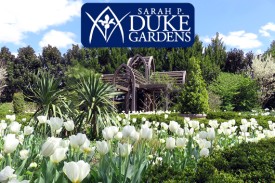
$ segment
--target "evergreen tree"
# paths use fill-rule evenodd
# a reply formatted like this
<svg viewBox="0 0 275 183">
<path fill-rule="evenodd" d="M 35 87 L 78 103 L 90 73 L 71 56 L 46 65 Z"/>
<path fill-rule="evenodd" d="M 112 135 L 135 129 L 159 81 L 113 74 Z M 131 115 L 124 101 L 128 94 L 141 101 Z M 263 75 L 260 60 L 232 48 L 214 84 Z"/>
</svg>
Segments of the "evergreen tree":
<svg viewBox="0 0 275 183">
<path fill-rule="evenodd" d="M 225 64 L 226 60 L 226 49 L 223 42 L 221 38 L 219 38 L 219 33 L 217 33 L 215 38 L 212 39 L 210 44 L 206 47 L 204 52 L 204 56 L 200 65 L 201 66 L 202 74 L 204 79 L 207 84 L 208 85 L 217 78 L 221 71 L 221 68 L 223 68 Z"/>
<path fill-rule="evenodd" d="M 184 87 L 181 94 L 180 101 L 180 106 L 179 110 L 183 113 L 191 113 L 196 114 L 201 113 L 205 113 L 207 112 L 209 108 L 208 101 L 208 94 L 206 89 L 206 85 L 202 77 L 201 71 L 198 59 L 194 57 L 193 57 L 189 60 L 188 65 L 189 70 L 187 73 L 187 82 Z"/>
<path fill-rule="evenodd" d="M 6 72 L 6 78 L 5 82 L 6 86 L 2 92 L 1 96 L 0 97 L 1 102 L 10 102 L 12 101 L 12 97 L 14 92 L 14 89 L 12 84 L 13 78 L 13 64 L 15 57 L 11 53 L 7 47 L 2 47 L 0 53 L 0 65 L 1 65 L 5 68 Z"/>
<path fill-rule="evenodd" d="M 11 79 L 11 83 L 13 88 L 13 93 L 16 92 L 23 91 L 24 94 L 29 94 L 29 88 L 33 83 L 33 75 L 37 73 L 39 68 L 41 67 L 41 63 L 38 59 L 33 48 L 29 46 L 21 48 L 19 48 L 18 53 L 18 54 L 12 65 L 13 71 L 13 75 Z"/>
<path fill-rule="evenodd" d="M 65 64 L 65 59 L 61 56 L 61 52 L 59 51 L 57 47 L 52 47 L 51 45 L 47 45 L 49 46 L 43 47 L 42 51 L 42 55 L 39 57 L 42 63 L 42 69 L 48 72 L 54 76 L 56 78 L 62 79 L 64 78 L 64 74 L 66 70 L 68 64 L 66 62 Z"/>
</svg>

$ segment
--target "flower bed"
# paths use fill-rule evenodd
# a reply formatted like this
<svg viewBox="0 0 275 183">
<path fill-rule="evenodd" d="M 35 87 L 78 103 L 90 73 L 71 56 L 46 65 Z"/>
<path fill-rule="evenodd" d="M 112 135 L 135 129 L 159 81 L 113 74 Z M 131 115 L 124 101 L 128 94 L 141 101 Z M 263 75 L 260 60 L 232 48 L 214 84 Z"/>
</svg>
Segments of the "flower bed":
<svg viewBox="0 0 275 183">
<path fill-rule="evenodd" d="M 117 117 L 122 126 L 111 126 L 105 127 L 102 131 L 102 139 L 97 141 L 90 141 L 85 134 L 75 132 L 73 120 L 64 122 L 61 118 L 52 118 L 48 119 L 43 116 L 38 117 L 39 122 L 36 129 L 33 128 L 34 124 L 29 123 L 29 126 L 24 126 L 17 122 L 15 116 L 11 115 L 7 115 L 7 119 L 0 122 L 0 132 L 1 136 L 0 143 L 0 182 L 103 182 L 139 182 L 144 181 L 149 172 L 160 167 L 165 166 L 171 168 L 176 171 L 181 170 L 195 170 L 203 158 L 211 156 L 213 152 L 233 147 L 244 142 L 251 142 L 256 143 L 262 139 L 268 139 L 275 136 L 275 123 L 269 121 L 267 128 L 260 126 L 255 119 L 246 120 L 242 118 L 240 126 L 236 126 L 236 120 L 230 120 L 220 123 L 215 120 L 209 120 L 207 124 L 186 118 L 180 123 L 168 119 L 175 114 L 163 113 L 158 114 L 165 121 L 148 121 L 145 114 L 121 115 Z M 137 123 L 137 115 L 142 115 L 141 121 Z M 147 177 L 147 181 L 153 181 L 153 177 Z"/>
</svg>

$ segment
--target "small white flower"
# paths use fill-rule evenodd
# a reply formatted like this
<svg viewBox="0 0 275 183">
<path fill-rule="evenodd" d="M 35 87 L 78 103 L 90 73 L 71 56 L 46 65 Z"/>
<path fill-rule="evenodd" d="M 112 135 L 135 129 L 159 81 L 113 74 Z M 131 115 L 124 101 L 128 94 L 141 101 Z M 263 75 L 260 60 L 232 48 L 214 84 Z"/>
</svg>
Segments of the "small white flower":
<svg viewBox="0 0 275 183">
<path fill-rule="evenodd" d="M 11 133 L 19 134 L 18 133 L 20 132 L 21 124 L 19 124 L 19 123 L 15 121 L 13 122 L 9 125 L 9 129 Z"/>
<path fill-rule="evenodd" d="M 105 141 L 97 141 L 96 144 L 96 148 L 99 153 L 99 154 L 104 155 L 108 153 L 110 148 L 109 147 L 108 143 Z"/>
<path fill-rule="evenodd" d="M 207 148 L 202 148 L 200 152 L 200 156 L 202 157 L 206 157 L 209 156 L 209 149 Z"/>
<path fill-rule="evenodd" d="M 75 126 L 73 121 L 71 120 L 66 121 L 68 122 L 64 122 L 65 129 L 68 131 L 73 131 Z"/>
<path fill-rule="evenodd" d="M 34 129 L 34 128 L 29 126 L 25 126 L 24 129 L 24 135 L 29 135 L 33 133 Z"/>
<path fill-rule="evenodd" d="M 29 154 L 29 150 L 23 149 L 25 150 L 21 150 L 19 153 L 20 155 L 20 159 L 23 160 L 27 159 Z"/>
<path fill-rule="evenodd" d="M 47 122 L 47 117 L 45 116 L 39 116 L 37 117 L 39 124 L 43 124 Z"/>
<path fill-rule="evenodd" d="M 170 137 L 166 139 L 166 148 L 169 149 L 174 149 L 176 145 L 175 143 L 176 143 L 174 138 L 172 137 Z"/>
</svg>

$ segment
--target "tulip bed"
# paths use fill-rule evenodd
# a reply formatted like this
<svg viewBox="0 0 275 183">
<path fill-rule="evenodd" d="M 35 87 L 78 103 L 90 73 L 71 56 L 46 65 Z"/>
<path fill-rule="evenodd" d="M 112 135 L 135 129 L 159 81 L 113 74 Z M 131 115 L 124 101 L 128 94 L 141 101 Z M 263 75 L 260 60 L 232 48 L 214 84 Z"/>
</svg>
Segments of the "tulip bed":
<svg viewBox="0 0 275 183">
<path fill-rule="evenodd" d="M 210 156 L 214 152 L 235 146 L 244 142 L 251 142 L 256 143 L 260 140 L 275 137 L 275 123 L 268 121 L 268 128 L 264 128 L 258 124 L 255 119 L 241 119 L 241 125 L 237 126 L 235 120 L 230 120 L 220 123 L 215 120 L 209 120 L 207 125 L 185 117 L 183 125 L 175 121 L 170 121 L 167 123 L 159 121 L 148 121 L 145 114 L 139 114 L 143 115 L 142 122 L 137 124 L 137 119 L 126 114 L 116 117 L 121 126 L 108 126 L 101 130 L 102 139 L 97 141 L 90 141 L 85 134 L 75 132 L 74 121 L 65 121 L 57 117 L 48 119 L 44 116 L 38 116 L 38 126 L 34 129 L 34 122 L 29 122 L 28 126 L 23 126 L 20 122 L 16 122 L 16 117 L 13 115 L 7 115 L 5 120 L 0 121 L 0 182 L 36 182 L 40 183 L 57 182 L 71 182 L 75 183 L 84 182 L 102 182 L 107 183 L 116 182 L 120 183 L 125 182 L 140 182 L 144 181 L 144 176 L 149 169 L 164 165 L 175 170 L 192 169 L 196 169 L 201 158 Z M 173 114 L 158 111 L 157 115 L 161 115 L 166 119 Z"/>
</svg>

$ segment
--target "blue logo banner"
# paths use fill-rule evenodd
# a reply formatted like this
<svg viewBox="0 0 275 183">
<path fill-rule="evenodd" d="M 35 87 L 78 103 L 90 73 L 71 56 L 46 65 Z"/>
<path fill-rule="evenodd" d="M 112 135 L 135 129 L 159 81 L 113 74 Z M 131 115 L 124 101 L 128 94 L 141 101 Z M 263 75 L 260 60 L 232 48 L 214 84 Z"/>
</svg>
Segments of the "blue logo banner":
<svg viewBox="0 0 275 183">
<path fill-rule="evenodd" d="M 81 41 L 84 47 L 189 47 L 194 43 L 195 33 L 194 6 L 189 3 L 87 3 L 82 6 L 81 13 Z"/>
</svg>

